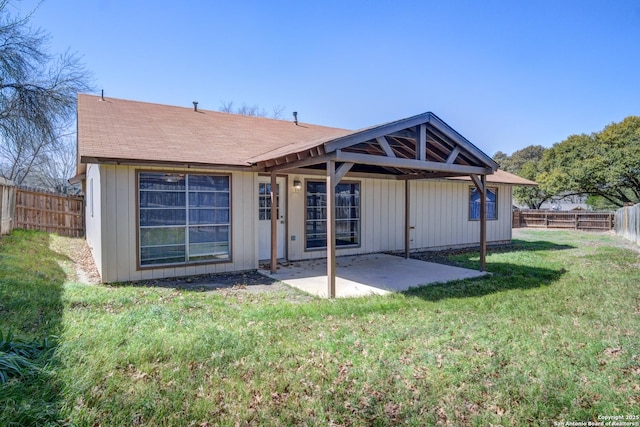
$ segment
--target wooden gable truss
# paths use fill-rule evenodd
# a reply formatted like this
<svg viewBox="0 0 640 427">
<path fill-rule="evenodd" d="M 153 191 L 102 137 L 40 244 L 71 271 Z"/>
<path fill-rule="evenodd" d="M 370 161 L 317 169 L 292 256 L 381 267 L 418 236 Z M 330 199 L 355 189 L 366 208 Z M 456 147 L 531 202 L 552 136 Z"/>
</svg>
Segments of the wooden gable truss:
<svg viewBox="0 0 640 427">
<path fill-rule="evenodd" d="M 486 176 L 496 171 L 498 166 L 493 160 L 434 114 L 429 112 L 423 114 L 354 132 L 342 137 L 320 142 L 304 148 L 295 144 L 288 152 L 273 153 L 271 158 L 268 152 L 251 165 L 262 171 L 270 172 L 273 184 L 277 173 L 294 169 L 325 170 L 327 187 L 327 269 L 329 298 L 335 297 L 336 256 L 335 235 L 335 187 L 347 173 L 363 173 L 389 176 L 396 179 L 405 180 L 405 256 L 409 258 L 409 181 L 416 179 L 430 179 L 460 176 L 470 176 L 481 195 L 480 234 L 480 270 L 485 271 L 486 247 Z M 277 248 L 276 221 L 277 215 L 272 212 L 271 270 L 275 273 Z M 272 191 L 272 210 L 276 207 L 275 196 Z"/>
</svg>

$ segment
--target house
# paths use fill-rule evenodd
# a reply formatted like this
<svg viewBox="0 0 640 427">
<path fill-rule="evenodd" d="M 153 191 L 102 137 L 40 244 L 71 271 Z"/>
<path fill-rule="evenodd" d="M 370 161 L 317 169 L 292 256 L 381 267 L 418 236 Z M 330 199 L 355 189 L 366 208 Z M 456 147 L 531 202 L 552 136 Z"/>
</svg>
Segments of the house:
<svg viewBox="0 0 640 427">
<path fill-rule="evenodd" d="M 560 194 L 560 195 L 551 197 L 549 200 L 541 204 L 539 208 L 541 210 L 565 211 L 584 210 L 590 210 L 586 202 L 587 200 L 587 195 L 580 195 L 570 194 L 566 195 Z"/>
<path fill-rule="evenodd" d="M 108 282 L 251 270 L 265 260 L 275 269 L 276 259 L 297 260 L 328 257 L 328 287 L 335 273 L 335 256 L 388 251 L 405 251 L 472 246 L 511 242 L 512 186 L 536 184 L 499 170 L 497 163 L 431 112 L 356 131 L 319 126 L 300 122 L 259 118 L 197 109 L 170 106 L 80 94 L 78 98 L 78 174 L 75 179 L 82 182 L 86 198 L 86 238 L 103 281 Z"/>
</svg>

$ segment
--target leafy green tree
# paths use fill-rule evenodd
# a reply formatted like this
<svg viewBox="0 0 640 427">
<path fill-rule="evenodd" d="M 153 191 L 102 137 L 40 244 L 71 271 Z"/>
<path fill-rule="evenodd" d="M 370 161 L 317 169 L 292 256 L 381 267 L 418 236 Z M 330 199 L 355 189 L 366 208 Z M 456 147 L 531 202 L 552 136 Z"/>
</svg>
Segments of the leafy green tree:
<svg viewBox="0 0 640 427">
<path fill-rule="evenodd" d="M 605 177 L 609 185 L 619 190 L 613 192 L 621 202 L 632 202 L 636 203 L 640 201 L 640 116 L 629 116 L 619 123 L 613 123 L 596 135 L 599 144 L 604 147 L 605 159 L 607 163 Z"/>
<path fill-rule="evenodd" d="M 516 151 L 510 156 L 507 155 L 499 151 L 494 155 L 493 160 L 499 163 L 501 169 L 511 173 L 518 174 L 525 164 L 532 161 L 537 163 L 541 160 L 546 149 L 540 145 L 532 145 Z"/>
<path fill-rule="evenodd" d="M 539 174 L 537 179 L 543 189 L 552 193 L 586 194 L 598 197 L 589 199 L 603 206 L 607 205 L 622 206 L 626 203 L 640 203 L 640 117 L 631 116 L 618 123 L 613 123 L 605 127 L 602 131 L 591 134 L 572 135 L 546 152 L 542 162 L 543 171 Z"/>
<path fill-rule="evenodd" d="M 495 154 L 493 158 L 500 166 L 501 169 L 506 171 L 531 180 L 536 181 L 538 176 L 541 171 L 541 162 L 547 149 L 539 145 L 531 145 L 515 152 L 510 156 L 500 151 Z M 532 209 L 537 209 L 547 200 L 554 195 L 549 193 L 539 185 L 538 187 L 518 187 L 514 189 L 514 198 Z"/>
</svg>

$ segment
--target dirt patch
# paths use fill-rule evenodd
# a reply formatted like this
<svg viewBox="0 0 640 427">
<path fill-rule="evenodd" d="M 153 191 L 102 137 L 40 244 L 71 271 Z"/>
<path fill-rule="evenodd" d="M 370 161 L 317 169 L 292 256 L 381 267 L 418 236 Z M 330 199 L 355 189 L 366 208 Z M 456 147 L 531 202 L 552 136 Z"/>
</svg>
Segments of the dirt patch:
<svg viewBox="0 0 640 427">
<path fill-rule="evenodd" d="M 411 253 L 410 258 L 418 260 L 457 267 L 463 267 L 465 266 L 461 263 L 451 259 L 450 256 L 459 255 L 468 253 L 477 252 L 477 248 L 473 248 L 469 249 L 455 249 L 435 251 L 427 251 L 421 252 Z"/>
<path fill-rule="evenodd" d="M 282 299 L 292 302 L 304 302 L 314 299 L 309 295 L 305 294 L 281 282 L 274 280 L 255 271 L 212 274 L 136 281 L 126 283 L 127 286 L 139 286 L 162 287 L 199 292 L 217 292 L 226 297 L 240 297 L 261 294 L 270 294 L 278 299 Z"/>
<path fill-rule="evenodd" d="M 60 261 L 60 264 L 67 274 L 69 280 L 87 284 L 99 284 L 101 279 L 88 246 L 85 239 L 78 238 L 64 237 L 52 234 L 50 242 L 51 249 L 67 258 Z"/>
<path fill-rule="evenodd" d="M 313 299 L 314 298 L 279 282 L 254 271 L 197 275 L 191 276 L 133 281 L 122 285 L 135 286 L 162 287 L 201 292 L 214 291 L 222 293 L 226 296 L 260 294 L 265 293 L 277 294 L 277 296 L 293 302 L 300 302 Z M 64 257 L 60 261 L 61 266 L 67 274 L 68 280 L 92 285 L 101 284 L 101 279 L 85 239 L 65 237 L 51 235 L 50 248 Z"/>
<path fill-rule="evenodd" d="M 164 287 L 196 291 L 225 290 L 246 290 L 252 292 L 257 292 L 264 291 L 268 289 L 276 289 L 281 283 L 260 274 L 255 271 L 244 272 L 209 274 L 180 277 L 144 280 L 129 282 L 127 284 L 133 286 L 147 286 Z"/>
</svg>

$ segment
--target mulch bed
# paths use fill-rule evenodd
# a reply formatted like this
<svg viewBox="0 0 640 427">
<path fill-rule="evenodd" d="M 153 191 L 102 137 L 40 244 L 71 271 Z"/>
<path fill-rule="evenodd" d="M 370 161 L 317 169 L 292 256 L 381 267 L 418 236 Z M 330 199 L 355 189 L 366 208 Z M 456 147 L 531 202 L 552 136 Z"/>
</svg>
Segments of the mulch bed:
<svg viewBox="0 0 640 427">
<path fill-rule="evenodd" d="M 274 280 L 255 271 L 209 274 L 180 277 L 155 279 L 127 282 L 126 284 L 130 286 L 147 286 L 164 287 L 189 290 L 198 291 L 203 291 L 233 288 L 238 289 L 242 289 L 259 286 L 271 286 L 280 282 Z"/>
</svg>

